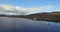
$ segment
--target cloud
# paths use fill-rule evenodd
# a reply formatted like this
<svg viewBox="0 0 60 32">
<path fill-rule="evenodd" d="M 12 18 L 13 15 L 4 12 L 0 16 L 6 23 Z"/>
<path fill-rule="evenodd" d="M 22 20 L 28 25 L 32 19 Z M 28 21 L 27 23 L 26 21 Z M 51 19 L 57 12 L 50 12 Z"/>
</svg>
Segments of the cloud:
<svg viewBox="0 0 60 32">
<path fill-rule="evenodd" d="M 24 8 L 17 6 L 15 8 L 20 11 L 24 11 L 29 12 L 27 11 L 31 12 L 36 11 L 48 10 L 54 7 L 50 6 L 46 6 L 40 7 L 28 8 Z"/>
<path fill-rule="evenodd" d="M 27 12 L 27 14 L 37 13 L 43 11 L 50 10 L 54 8 L 53 6 L 47 5 L 48 6 L 37 7 L 29 8 L 25 8 L 17 6 L 15 7 L 18 11 L 23 12 Z"/>
<path fill-rule="evenodd" d="M 13 6 L 4 4 L 5 5 L 1 4 L 0 5 L 0 9 L 3 9 L 7 11 L 8 10 L 9 10 L 13 11 L 14 9 L 14 7 Z"/>
<path fill-rule="evenodd" d="M 22 7 L 18 6 L 14 6 L 6 4 L 0 4 L 0 11 L 7 12 L 11 13 L 11 14 L 15 13 L 16 14 L 21 14 L 22 15 L 27 14 L 31 14 L 36 12 L 37 13 L 41 11 L 48 10 L 52 9 L 53 7 L 54 6 L 46 5 L 48 6 L 39 7 L 27 8 Z"/>
</svg>

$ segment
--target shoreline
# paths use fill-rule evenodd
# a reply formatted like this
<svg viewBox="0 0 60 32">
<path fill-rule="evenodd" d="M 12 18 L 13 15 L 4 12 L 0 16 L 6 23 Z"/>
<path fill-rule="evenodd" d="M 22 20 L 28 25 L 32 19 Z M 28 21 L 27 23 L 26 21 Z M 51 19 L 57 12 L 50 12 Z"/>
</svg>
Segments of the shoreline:
<svg viewBox="0 0 60 32">
<path fill-rule="evenodd" d="M 37 19 L 34 21 L 43 21 L 54 22 L 60 22 L 60 20 L 49 19 L 45 19 L 41 18 L 42 19 Z M 35 20 L 33 18 L 29 18 L 23 17 L 11 16 L 0 16 L 1 17 L 6 17 L 17 18 L 24 18 L 32 20 Z"/>
</svg>

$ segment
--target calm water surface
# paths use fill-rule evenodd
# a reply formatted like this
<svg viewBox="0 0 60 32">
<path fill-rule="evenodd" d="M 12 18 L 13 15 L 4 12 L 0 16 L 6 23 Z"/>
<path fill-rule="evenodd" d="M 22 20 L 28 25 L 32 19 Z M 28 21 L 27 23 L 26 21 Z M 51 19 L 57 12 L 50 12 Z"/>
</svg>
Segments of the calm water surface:
<svg viewBox="0 0 60 32">
<path fill-rule="evenodd" d="M 49 22 L 45 21 L 35 21 L 23 18 L 14 18 L 4 17 L 0 17 L 0 32 L 60 32 L 60 23 Z"/>
</svg>

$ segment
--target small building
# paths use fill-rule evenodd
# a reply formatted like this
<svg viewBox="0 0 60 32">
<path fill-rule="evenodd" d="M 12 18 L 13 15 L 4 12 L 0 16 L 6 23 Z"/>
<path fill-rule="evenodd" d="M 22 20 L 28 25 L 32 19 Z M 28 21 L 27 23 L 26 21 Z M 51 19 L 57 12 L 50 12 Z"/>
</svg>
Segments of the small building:
<svg viewBox="0 0 60 32">
<path fill-rule="evenodd" d="M 34 18 L 34 20 L 37 20 L 37 18 Z"/>
</svg>

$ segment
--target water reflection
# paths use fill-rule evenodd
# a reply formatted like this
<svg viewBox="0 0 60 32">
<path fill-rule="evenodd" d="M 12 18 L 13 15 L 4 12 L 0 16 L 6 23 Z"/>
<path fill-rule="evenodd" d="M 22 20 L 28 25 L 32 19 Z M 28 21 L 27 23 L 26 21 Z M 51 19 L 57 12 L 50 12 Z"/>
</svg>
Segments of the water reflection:
<svg viewBox="0 0 60 32">
<path fill-rule="evenodd" d="M 49 22 L 43 21 L 35 21 L 27 19 L 21 18 L 14 18 L 4 17 L 0 17 L 0 31 L 6 32 L 4 31 L 11 32 L 16 32 L 20 31 L 21 32 L 25 31 L 30 32 L 60 32 L 60 24 L 58 23 Z M 49 25 L 48 26 L 48 24 L 49 24 Z"/>
</svg>

